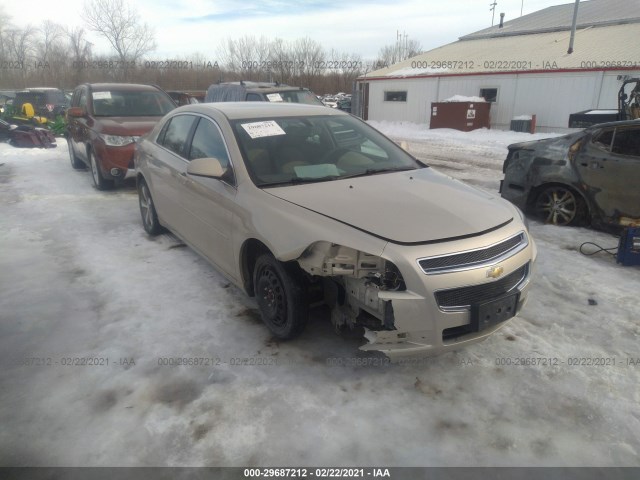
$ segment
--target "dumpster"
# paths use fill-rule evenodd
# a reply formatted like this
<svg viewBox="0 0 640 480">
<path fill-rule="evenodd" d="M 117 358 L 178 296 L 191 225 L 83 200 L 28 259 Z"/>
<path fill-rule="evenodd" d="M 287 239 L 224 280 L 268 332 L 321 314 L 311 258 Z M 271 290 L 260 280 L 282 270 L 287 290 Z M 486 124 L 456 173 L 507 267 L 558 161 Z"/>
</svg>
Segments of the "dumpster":
<svg viewBox="0 0 640 480">
<path fill-rule="evenodd" d="M 514 117 L 510 122 L 510 131 L 520 132 L 535 133 L 536 123 L 536 115 L 521 115 L 523 116 Z"/>
<path fill-rule="evenodd" d="M 469 131 L 481 128 L 490 128 L 490 103 L 480 99 L 480 101 L 471 101 L 465 100 L 459 101 L 450 99 L 442 102 L 437 102 L 431 103 L 431 110 L 430 129 L 445 128 L 449 128 L 464 131 Z M 461 98 L 466 98 L 457 96 L 452 99 Z"/>
</svg>

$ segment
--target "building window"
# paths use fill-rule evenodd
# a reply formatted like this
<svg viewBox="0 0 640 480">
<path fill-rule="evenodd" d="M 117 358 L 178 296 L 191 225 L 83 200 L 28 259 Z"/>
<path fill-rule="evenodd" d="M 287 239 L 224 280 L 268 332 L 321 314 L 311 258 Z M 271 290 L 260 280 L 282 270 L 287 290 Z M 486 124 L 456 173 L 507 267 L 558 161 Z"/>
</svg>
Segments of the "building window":
<svg viewBox="0 0 640 480">
<path fill-rule="evenodd" d="M 388 91 L 384 92 L 384 100 L 386 101 L 399 102 L 406 102 L 407 100 L 407 91 Z"/>
<path fill-rule="evenodd" d="M 480 94 L 479 96 L 484 98 L 487 102 L 495 103 L 497 100 L 498 93 L 498 89 L 496 88 L 481 88 L 480 90 Z"/>
</svg>

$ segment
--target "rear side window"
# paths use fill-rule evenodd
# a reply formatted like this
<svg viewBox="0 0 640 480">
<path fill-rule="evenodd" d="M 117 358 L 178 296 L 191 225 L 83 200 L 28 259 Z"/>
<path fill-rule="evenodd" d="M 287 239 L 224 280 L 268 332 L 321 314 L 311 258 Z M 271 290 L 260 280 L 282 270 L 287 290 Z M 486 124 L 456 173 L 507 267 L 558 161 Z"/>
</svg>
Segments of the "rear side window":
<svg viewBox="0 0 640 480">
<path fill-rule="evenodd" d="M 194 121 L 194 117 L 189 115 L 179 115 L 170 119 L 168 124 L 165 128 L 163 134 L 158 142 L 166 148 L 179 155 L 185 158 L 187 140 Z"/>
<path fill-rule="evenodd" d="M 612 152 L 621 155 L 640 157 L 640 129 L 629 128 L 625 129 L 617 129 L 614 139 L 612 148 Z"/>
<path fill-rule="evenodd" d="M 248 93 L 246 97 L 246 100 L 249 101 L 263 101 L 263 100 L 260 95 L 259 95 L 255 93 Z"/>
<path fill-rule="evenodd" d="M 615 130 L 611 129 L 612 130 L 606 130 L 596 135 L 593 140 L 593 143 L 598 147 L 609 151 L 613 139 L 613 135 Z"/>
</svg>

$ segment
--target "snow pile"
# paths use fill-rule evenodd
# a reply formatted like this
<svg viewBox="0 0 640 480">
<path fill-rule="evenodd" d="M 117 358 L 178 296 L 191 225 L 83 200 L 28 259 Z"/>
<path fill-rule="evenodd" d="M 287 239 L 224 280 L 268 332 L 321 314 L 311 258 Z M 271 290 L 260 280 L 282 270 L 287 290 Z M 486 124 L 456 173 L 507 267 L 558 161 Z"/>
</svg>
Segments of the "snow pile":
<svg viewBox="0 0 640 480">
<path fill-rule="evenodd" d="M 449 69 L 445 68 L 419 68 L 405 67 L 403 68 L 386 73 L 385 76 L 390 77 L 408 77 L 424 75 L 443 74 L 449 72 Z"/>
<path fill-rule="evenodd" d="M 486 103 L 486 99 L 482 97 L 474 96 L 455 95 L 442 101 L 442 103 L 464 102 L 477 103 Z"/>
<path fill-rule="evenodd" d="M 512 118 L 512 120 L 521 121 L 529 121 L 533 119 L 532 115 L 519 115 L 521 116 L 516 116 Z"/>
<path fill-rule="evenodd" d="M 56 150 L 18 149 L 0 143 L 0 419 L 0 466 L 640 466 L 640 326 L 638 322 L 639 267 L 619 267 L 610 255 L 581 256 L 577 247 L 587 239 L 607 247 L 618 244 L 614 236 L 581 228 L 558 228 L 531 221 L 531 232 L 539 250 L 529 301 L 521 315 L 487 340 L 452 353 L 403 365 L 359 366 L 358 360 L 377 360 L 356 350 L 363 340 L 357 335 L 337 336 L 324 310 L 314 310 L 305 334 L 290 343 L 274 340 L 257 316 L 255 303 L 235 288 L 209 264 L 169 233 L 150 239 L 142 229 L 135 187 L 100 193 L 91 186 L 90 173 L 71 169 L 63 139 Z M 490 131 L 427 130 L 425 126 L 371 122 L 394 138 L 406 138 L 410 151 L 438 170 L 496 194 L 507 144 L 543 135 Z M 109 365 L 67 365 L 67 359 L 109 358 Z M 180 367 L 167 361 L 176 358 L 188 360 Z"/>
</svg>

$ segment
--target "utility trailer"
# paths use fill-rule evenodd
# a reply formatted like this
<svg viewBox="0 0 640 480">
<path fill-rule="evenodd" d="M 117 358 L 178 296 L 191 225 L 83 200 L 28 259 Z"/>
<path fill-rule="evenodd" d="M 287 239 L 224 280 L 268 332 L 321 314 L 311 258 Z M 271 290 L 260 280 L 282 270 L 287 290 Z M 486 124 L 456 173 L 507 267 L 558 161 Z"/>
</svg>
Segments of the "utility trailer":
<svg viewBox="0 0 640 480">
<path fill-rule="evenodd" d="M 612 109 L 603 110 L 593 109 L 571 114 L 569 118 L 569 128 L 586 128 L 592 125 L 621 120 L 630 120 L 640 118 L 640 78 L 628 78 L 624 80 L 618 94 L 618 110 Z M 634 85 L 630 93 L 626 93 L 629 85 Z"/>
</svg>

